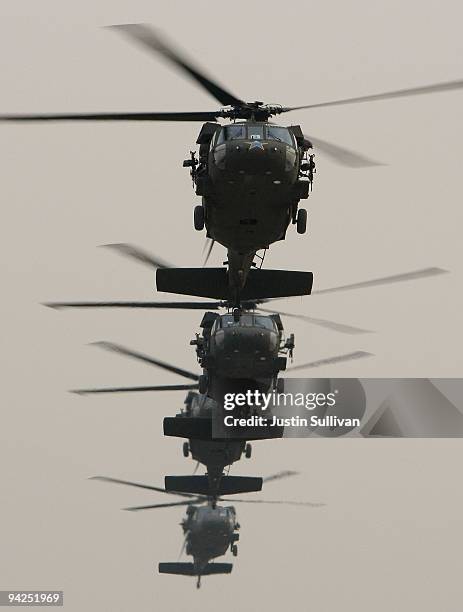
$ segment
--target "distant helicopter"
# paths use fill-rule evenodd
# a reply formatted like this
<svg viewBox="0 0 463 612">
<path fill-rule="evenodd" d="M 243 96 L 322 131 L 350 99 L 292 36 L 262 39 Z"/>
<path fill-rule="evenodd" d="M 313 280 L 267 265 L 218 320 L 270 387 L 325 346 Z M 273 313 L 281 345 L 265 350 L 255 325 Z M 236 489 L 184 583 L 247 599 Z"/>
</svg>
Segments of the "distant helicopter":
<svg viewBox="0 0 463 612">
<path fill-rule="evenodd" d="M 195 345 L 198 361 L 205 373 L 199 378 L 199 393 L 214 395 L 213 386 L 217 380 L 220 389 L 223 385 L 222 379 L 260 380 L 266 388 L 276 388 L 278 373 L 286 369 L 287 355 L 292 358 L 295 345 L 294 333 L 285 339 L 283 333 L 283 327 L 280 316 L 276 314 L 267 315 L 254 313 L 254 311 L 244 312 L 236 308 L 233 313 L 221 314 L 206 311 L 201 322 L 202 335 L 197 334 L 190 344 Z"/>
<path fill-rule="evenodd" d="M 201 587 L 201 576 L 217 574 L 229 574 L 232 570 L 232 563 L 210 563 L 214 559 L 226 554 L 229 549 L 236 558 L 238 551 L 237 542 L 239 538 L 238 530 L 240 526 L 237 520 L 235 508 L 231 506 L 222 506 L 218 505 L 222 498 L 209 495 L 195 495 L 183 492 L 178 492 L 174 494 L 185 499 L 181 501 L 161 504 L 153 504 L 126 508 L 126 510 L 134 511 L 187 505 L 186 517 L 182 520 L 181 524 L 184 535 L 184 542 L 181 553 L 185 550 L 186 554 L 193 557 L 193 563 L 184 562 L 160 563 L 158 567 L 160 573 L 193 576 L 197 576 L 197 588 Z M 296 505 L 314 507 L 322 507 L 322 503 L 284 501 L 271 501 L 256 499 L 233 499 L 233 503 L 258 503 Z M 94 479 L 118 484 L 122 484 L 165 493 L 172 493 L 163 488 L 112 478 L 98 476 Z M 264 478 L 264 483 L 296 475 L 295 471 L 285 470 Z"/>
<path fill-rule="evenodd" d="M 189 391 L 184 401 L 185 408 L 180 411 L 175 417 L 165 417 L 164 422 L 164 431 L 166 436 L 175 433 L 177 437 L 185 437 L 189 438 L 183 445 L 183 457 L 189 457 L 206 467 L 208 473 L 221 473 L 235 462 L 241 459 L 242 455 L 249 459 L 252 455 L 252 445 L 244 440 L 212 440 L 212 419 L 218 408 L 217 403 L 206 395 L 193 391 Z M 185 423 L 187 427 L 181 427 Z"/>
<path fill-rule="evenodd" d="M 374 161 L 322 140 L 304 136 L 300 126 L 283 127 L 270 124 L 268 118 L 290 111 L 365 102 L 460 89 L 463 85 L 463 80 L 441 83 L 383 93 L 293 107 L 265 104 L 259 101 L 245 102 L 209 78 L 180 53 L 162 39 L 156 31 L 143 23 L 111 26 L 149 50 L 158 54 L 194 80 L 224 106 L 221 110 L 201 112 L 161 112 L 121 113 L 2 115 L 0 120 L 7 121 L 196 121 L 205 122 L 198 136 L 199 160 L 193 151 L 183 165 L 190 167 L 196 194 L 202 196 L 202 204 L 194 208 L 194 225 L 199 230 L 206 226 L 211 248 L 216 240 L 228 249 L 228 273 L 223 269 L 189 269 L 187 274 L 173 270 L 159 270 L 158 289 L 165 291 L 229 300 L 238 306 L 241 299 L 309 294 L 312 282 L 311 273 L 277 271 L 278 275 L 265 273 L 269 270 L 251 270 L 256 252 L 285 237 L 289 222 L 295 223 L 299 233 L 305 233 L 307 216 L 305 209 L 298 209 L 299 201 L 308 197 L 315 171 L 313 155 L 308 153 L 314 146 L 337 161 L 352 167 L 377 165 Z M 235 123 L 223 127 L 214 123 L 219 119 L 228 119 Z M 247 294 L 244 287 L 248 278 Z"/>
</svg>

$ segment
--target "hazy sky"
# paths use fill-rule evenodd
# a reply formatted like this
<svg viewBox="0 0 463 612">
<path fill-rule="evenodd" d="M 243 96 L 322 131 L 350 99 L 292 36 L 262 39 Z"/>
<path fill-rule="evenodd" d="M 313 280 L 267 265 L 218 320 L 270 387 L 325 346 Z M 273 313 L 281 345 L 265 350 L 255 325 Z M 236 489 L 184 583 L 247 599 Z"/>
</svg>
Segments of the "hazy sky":
<svg viewBox="0 0 463 612">
<path fill-rule="evenodd" d="M 174 414 L 183 402 L 182 393 L 91 398 L 74 397 L 65 390 L 79 386 L 179 382 L 179 378 L 85 345 L 96 340 L 116 341 L 192 369 L 197 368 L 189 340 L 198 328 L 201 312 L 53 312 L 39 303 L 57 299 L 149 299 L 155 296 L 153 272 L 96 246 L 117 241 L 137 244 L 179 265 L 201 265 L 204 235 L 192 229 L 192 210 L 196 200 L 182 162 L 194 144 L 200 124 L 0 125 L 2 292 L 2 419 L 0 453 L 2 487 L 0 588 L 64 588 L 67 611 L 185 610 L 279 610 L 289 605 L 303 610 L 408 611 L 461 610 L 461 442 L 457 440 L 283 440 L 255 444 L 253 458 L 234 466 L 233 474 L 264 475 L 283 469 L 300 470 L 301 476 L 267 485 L 261 498 L 324 501 L 326 508 L 236 506 L 243 533 L 232 576 L 210 577 L 198 594 L 191 579 L 157 575 L 158 561 L 176 561 L 181 545 L 181 508 L 128 515 L 120 507 L 159 497 L 85 480 L 100 473 L 160 484 L 165 474 L 189 474 L 195 465 L 181 456 L 181 441 L 162 438 L 162 416 Z M 109 2 L 3 1 L 0 8 L 1 113 L 172 110 L 216 110 L 216 102 L 161 61 L 100 26 L 140 21 L 155 24 L 237 95 L 246 99 L 296 105 L 462 78 L 461 2 L 380 1 L 259 3 Z M 309 234 L 300 237 L 291 227 L 286 241 L 270 249 L 265 267 L 312 270 L 319 289 L 435 265 L 451 272 L 436 278 L 348 293 L 281 301 L 281 309 L 338 321 L 375 331 L 363 336 L 345 336 L 286 318 L 285 328 L 296 333 L 295 364 L 360 349 L 374 353 L 373 358 L 317 369 L 317 377 L 461 377 L 461 342 L 463 295 L 461 152 L 463 92 L 451 92 L 416 98 L 292 113 L 287 122 L 302 125 L 306 133 L 356 150 L 387 165 L 351 171 L 317 155 L 317 176 L 309 205 Z M 218 244 L 211 262 L 219 266 L 225 253 Z"/>
</svg>

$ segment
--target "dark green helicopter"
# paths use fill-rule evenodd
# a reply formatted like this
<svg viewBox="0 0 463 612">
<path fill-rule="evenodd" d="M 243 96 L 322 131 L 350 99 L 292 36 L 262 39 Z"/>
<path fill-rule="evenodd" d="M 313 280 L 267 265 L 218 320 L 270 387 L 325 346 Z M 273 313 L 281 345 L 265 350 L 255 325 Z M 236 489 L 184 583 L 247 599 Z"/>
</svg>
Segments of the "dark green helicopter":
<svg viewBox="0 0 463 612">
<path fill-rule="evenodd" d="M 173 494 L 185 498 L 181 501 L 130 507 L 125 510 L 134 511 L 180 506 L 187 506 L 186 516 L 181 523 L 184 536 L 184 541 L 180 555 L 185 551 L 187 555 L 194 557 L 192 562 L 177 562 L 159 563 L 158 569 L 160 573 L 177 575 L 192 576 L 197 578 L 197 588 L 201 587 L 201 576 L 232 573 L 232 563 L 216 563 L 211 561 L 226 554 L 229 549 L 235 558 L 238 553 L 237 543 L 239 539 L 239 532 L 240 527 L 234 506 L 220 506 L 219 502 L 225 500 L 208 494 L 204 495 L 198 495 L 181 492 L 174 493 L 164 488 L 123 480 L 99 476 L 93 478 L 111 483 L 122 484 L 163 493 Z M 233 503 L 248 503 L 281 504 L 314 507 L 319 507 L 325 505 L 321 503 L 276 500 L 246 499 L 233 499 Z M 260 480 L 267 482 L 278 480 L 298 474 L 296 471 L 284 470 Z"/>
<path fill-rule="evenodd" d="M 336 161 L 351 167 L 377 165 L 374 161 L 331 143 L 304 135 L 300 126 L 279 126 L 269 123 L 270 117 L 291 111 L 372 101 L 458 89 L 463 87 L 461 80 L 370 95 L 298 106 L 267 105 L 260 101 L 248 102 L 234 95 L 207 76 L 180 53 L 162 39 L 156 31 L 143 23 L 111 26 L 168 61 L 195 81 L 224 106 L 220 110 L 201 112 L 155 112 L 121 113 L 2 115 L 0 121 L 194 121 L 205 122 L 198 136 L 199 158 L 193 152 L 183 164 L 190 167 L 196 193 L 202 197 L 202 204 L 194 209 L 195 227 L 200 230 L 205 226 L 210 239 L 209 250 L 216 240 L 228 249 L 228 269 L 188 269 L 187 273 L 170 270 L 160 270 L 157 279 L 159 290 L 229 300 L 238 305 L 241 299 L 309 294 L 313 278 L 310 273 L 262 270 L 251 270 L 257 251 L 285 238 L 286 230 L 291 222 L 296 224 L 298 232 L 305 233 L 307 213 L 299 207 L 299 201 L 308 198 L 315 170 L 313 155 L 309 153 L 313 146 Z M 220 118 L 234 122 L 226 127 L 216 124 Z M 242 291 L 248 278 L 247 294 Z"/>
</svg>

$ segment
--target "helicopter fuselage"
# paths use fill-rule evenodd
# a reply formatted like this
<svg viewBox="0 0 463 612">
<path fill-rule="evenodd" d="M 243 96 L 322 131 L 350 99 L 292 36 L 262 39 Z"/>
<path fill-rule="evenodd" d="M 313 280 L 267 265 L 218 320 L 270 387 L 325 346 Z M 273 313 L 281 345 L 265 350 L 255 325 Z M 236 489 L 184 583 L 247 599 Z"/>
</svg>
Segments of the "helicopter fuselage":
<svg viewBox="0 0 463 612">
<path fill-rule="evenodd" d="M 207 234 L 226 248 L 243 253 L 248 253 L 265 248 L 284 237 L 291 218 L 291 212 L 299 199 L 295 186 L 299 172 L 299 152 L 289 130 L 282 128 L 287 136 L 287 142 L 266 138 L 266 132 L 269 127 L 264 124 L 252 124 L 240 123 L 225 127 L 217 131 L 211 142 L 207 165 L 210 187 L 203 196 Z"/>
<path fill-rule="evenodd" d="M 189 506 L 186 518 L 182 521 L 182 526 L 186 539 L 186 554 L 192 556 L 198 573 L 206 566 L 209 561 L 225 554 L 238 538 L 236 532 L 239 527 L 236 518 L 235 508 L 231 506 L 224 507 L 209 505 L 202 507 Z"/>
<path fill-rule="evenodd" d="M 287 227 L 291 221 L 295 224 L 299 201 L 308 197 L 315 167 L 311 156 L 307 157 L 306 151 L 311 147 L 310 142 L 305 139 L 299 126 L 285 127 L 274 125 L 264 121 L 249 120 L 225 126 L 207 123 L 203 126 L 197 141 L 200 146 L 199 159 L 185 160 L 184 164 L 192 167 L 192 175 L 197 195 L 202 195 L 202 214 L 208 237 L 228 248 L 228 257 L 230 284 L 243 286 L 256 251 L 268 248 L 270 244 L 285 238 Z"/>
<path fill-rule="evenodd" d="M 268 316 L 246 312 L 244 313 L 219 315 L 215 313 L 206 313 L 201 323 L 203 334 L 192 341 L 197 347 L 197 354 L 200 364 L 208 373 L 209 377 L 214 376 L 223 379 L 251 379 L 269 381 L 276 377 L 279 371 L 286 369 L 286 360 L 285 351 L 294 349 L 294 339 L 292 335 L 285 344 L 283 337 L 283 328 L 280 317 L 276 315 Z"/>
<path fill-rule="evenodd" d="M 246 440 L 209 440 L 194 438 L 189 438 L 187 449 L 192 459 L 202 464 L 206 467 L 207 473 L 211 475 L 221 475 L 226 467 L 241 459 L 242 455 L 246 449 Z M 178 414 L 176 418 L 199 418 L 211 420 L 215 415 L 219 406 L 212 398 L 192 391 L 188 393 L 185 402 L 185 410 Z"/>
<path fill-rule="evenodd" d="M 217 409 L 213 413 L 213 438 L 250 440 L 281 436 L 283 431 L 276 428 L 237 428 L 225 427 L 225 400 L 227 395 L 238 395 L 256 392 L 260 394 L 268 393 L 278 388 L 278 373 L 286 368 L 287 354 L 291 355 L 294 347 L 294 338 L 292 334 L 285 342 L 283 334 L 283 327 L 279 315 L 263 315 L 250 312 L 219 315 L 208 311 L 204 316 L 201 325 L 203 333 L 190 342 L 196 345 L 197 356 L 204 373 L 199 378 L 199 389 L 200 393 L 215 401 Z M 259 411 L 256 406 L 243 405 L 234 408 L 233 416 L 249 416 Z M 267 414 L 271 413 L 271 406 Z"/>
</svg>

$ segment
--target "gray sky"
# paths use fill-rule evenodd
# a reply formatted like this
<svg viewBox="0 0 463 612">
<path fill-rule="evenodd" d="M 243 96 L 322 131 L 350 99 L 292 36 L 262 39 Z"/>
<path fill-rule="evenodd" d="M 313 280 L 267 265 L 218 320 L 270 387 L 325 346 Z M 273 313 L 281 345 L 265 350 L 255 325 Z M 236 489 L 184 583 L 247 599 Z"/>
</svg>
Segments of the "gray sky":
<svg viewBox="0 0 463 612">
<path fill-rule="evenodd" d="M 52 312 L 39 304 L 54 299 L 148 299 L 154 296 L 154 275 L 148 270 L 95 246 L 113 242 L 132 242 L 180 265 L 200 265 L 204 236 L 191 228 L 194 196 L 188 174 L 180 164 L 196 140 L 199 124 L 60 125 L 0 125 L 2 219 L 2 418 L 0 453 L 2 490 L 1 588 L 64 588 L 67 610 L 165 610 L 260 609 L 279 610 L 289 604 L 303 609 L 332 610 L 459 610 L 462 496 L 460 482 L 461 443 L 457 440 L 287 440 L 256 443 L 252 460 L 235 465 L 233 474 L 264 475 L 283 469 L 299 469 L 301 476 L 268 485 L 261 497 L 324 501 L 325 509 L 237 507 L 243 533 L 232 576 L 209 578 L 197 594 L 192 580 L 157 575 L 157 561 L 176 560 L 181 546 L 180 509 L 130 515 L 118 509 L 155 496 L 85 480 L 98 473 L 160 484 L 165 474 L 191 473 L 194 465 L 181 456 L 181 442 L 162 438 L 162 417 L 174 413 L 184 400 L 181 392 L 86 399 L 65 393 L 76 386 L 178 382 L 178 378 L 85 345 L 89 342 L 110 339 L 195 370 L 194 351 L 187 344 L 200 323 L 200 312 Z M 142 21 L 156 24 L 239 97 L 295 105 L 462 78 L 461 2 L 382 1 L 265 3 L 233 2 L 234 9 L 207 1 L 193 4 L 174 2 L 3 2 L 0 9 L 1 113 L 132 110 L 215 110 L 216 102 L 164 64 L 100 25 Z M 302 125 L 306 133 L 357 150 L 388 165 L 359 171 L 338 167 L 320 155 L 313 195 L 309 200 L 309 233 L 301 238 L 291 227 L 286 242 L 271 247 L 265 267 L 313 270 L 318 288 L 433 266 L 449 269 L 451 274 L 416 282 L 336 295 L 282 301 L 281 308 L 375 330 L 366 336 L 345 336 L 287 319 L 285 329 L 296 333 L 296 364 L 354 350 L 371 351 L 376 357 L 318 369 L 319 377 L 461 377 L 462 248 L 461 159 L 463 92 L 449 92 L 432 96 L 294 113 L 287 120 Z M 225 251 L 217 245 L 212 263 L 221 264 Z"/>
</svg>

